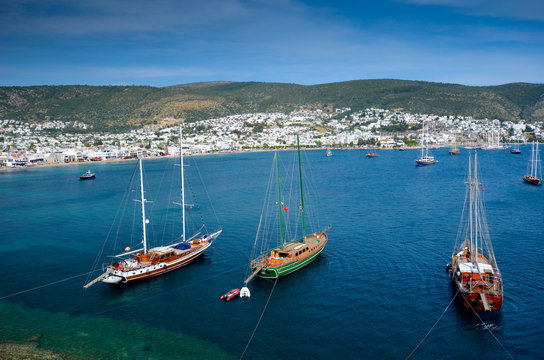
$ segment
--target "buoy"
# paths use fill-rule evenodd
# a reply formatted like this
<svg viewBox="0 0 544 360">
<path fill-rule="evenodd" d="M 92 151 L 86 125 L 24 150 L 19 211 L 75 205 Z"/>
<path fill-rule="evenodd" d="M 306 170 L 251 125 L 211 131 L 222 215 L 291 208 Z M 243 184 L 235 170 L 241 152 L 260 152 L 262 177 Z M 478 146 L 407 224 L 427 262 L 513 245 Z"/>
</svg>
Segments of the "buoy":
<svg viewBox="0 0 544 360">
<path fill-rule="evenodd" d="M 249 299 L 250 295 L 250 289 L 249 291 L 248 287 L 243 287 L 240 292 L 240 297 L 248 297 Z"/>
</svg>

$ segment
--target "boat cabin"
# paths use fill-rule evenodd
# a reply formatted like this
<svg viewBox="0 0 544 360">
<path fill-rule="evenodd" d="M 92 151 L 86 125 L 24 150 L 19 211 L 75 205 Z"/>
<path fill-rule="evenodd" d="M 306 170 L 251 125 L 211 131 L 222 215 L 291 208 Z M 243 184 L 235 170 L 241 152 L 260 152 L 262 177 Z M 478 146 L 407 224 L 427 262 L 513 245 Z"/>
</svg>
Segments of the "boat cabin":
<svg viewBox="0 0 544 360">
<path fill-rule="evenodd" d="M 492 281 L 493 275 L 494 274 L 492 266 L 489 264 L 481 263 L 477 266 L 470 262 L 464 263 L 459 263 L 459 270 L 462 274 L 462 282 L 477 281 L 481 280 L 486 281 Z M 479 266 L 480 271 L 477 270 Z"/>
</svg>

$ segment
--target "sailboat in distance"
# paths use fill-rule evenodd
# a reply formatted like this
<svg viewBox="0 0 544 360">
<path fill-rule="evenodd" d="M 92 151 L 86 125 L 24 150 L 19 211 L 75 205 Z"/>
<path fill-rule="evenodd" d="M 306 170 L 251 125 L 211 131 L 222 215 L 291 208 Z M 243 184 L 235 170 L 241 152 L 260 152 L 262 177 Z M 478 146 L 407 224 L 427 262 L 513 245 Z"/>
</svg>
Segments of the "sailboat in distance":
<svg viewBox="0 0 544 360">
<path fill-rule="evenodd" d="M 147 201 L 145 197 L 143 171 L 142 158 L 138 162 L 140 186 L 140 197 L 137 201 L 141 203 L 142 234 L 142 248 L 134 250 L 127 247 L 124 252 L 113 256 L 115 260 L 102 266 L 103 273 L 92 281 L 87 281 L 83 288 L 87 288 L 100 281 L 110 284 L 116 284 L 151 278 L 171 271 L 187 265 L 204 253 L 221 233 L 222 228 L 212 233 L 208 233 L 204 223 L 197 233 L 189 237 L 186 231 L 185 189 L 182 135 L 182 129 L 180 125 L 180 151 L 181 203 L 182 213 L 181 230 L 181 236 L 167 245 L 148 248 L 147 225 L 149 221 L 146 217 L 146 209 L 145 205 Z M 97 268 L 100 253 L 95 262 Z"/>
<path fill-rule="evenodd" d="M 321 253 L 328 241 L 328 237 L 327 232 L 330 228 L 308 234 L 306 228 L 305 208 L 302 178 L 302 174 L 299 139 L 297 135 L 298 172 L 300 188 L 300 204 L 299 209 L 292 209 L 295 211 L 299 210 L 300 212 L 296 218 L 300 217 L 302 224 L 302 236 L 298 237 L 296 235 L 288 239 L 288 229 L 284 218 L 289 210 L 288 206 L 284 202 L 286 199 L 282 194 L 280 179 L 278 153 L 274 155 L 276 182 L 277 187 L 272 185 L 273 183 L 272 176 L 269 185 L 268 200 L 273 201 L 273 189 L 277 188 L 277 207 L 274 205 L 279 216 L 279 239 L 280 244 L 269 249 L 266 244 L 272 235 L 266 234 L 263 228 L 268 227 L 267 219 L 263 219 L 262 215 L 257 234 L 254 251 L 259 254 L 250 263 L 251 275 L 243 282 L 246 284 L 255 276 L 274 279 L 287 275 L 302 268 L 310 263 Z M 262 236 L 262 242 L 260 250 L 257 247 L 258 240 Z M 270 201 L 265 201 L 264 214 L 267 203 Z"/>
<path fill-rule="evenodd" d="M 464 306 L 475 310 L 486 311 L 499 310 L 503 302 L 503 288 L 502 277 L 496 261 L 487 226 L 487 221 L 485 216 L 483 200 L 483 187 L 478 178 L 477 152 L 474 153 L 474 169 L 471 168 L 471 158 L 469 153 L 469 167 L 464 207 L 454 250 L 451 257 L 451 261 L 447 266 L 452 281 L 461 297 Z"/>
<path fill-rule="evenodd" d="M 454 136 L 454 139 L 453 146 L 451 146 L 449 151 L 449 155 L 457 155 L 461 152 L 460 151 L 456 144 L 456 139 Z"/>
<path fill-rule="evenodd" d="M 521 154 L 522 152 L 519 147 L 519 143 L 515 143 L 513 147 L 514 148 L 510 150 L 511 155 L 512 154 Z"/>
<path fill-rule="evenodd" d="M 427 133 L 425 131 L 425 123 L 423 122 L 422 144 L 421 151 L 421 156 L 419 159 L 415 160 L 416 162 L 416 166 L 425 166 L 434 164 L 438 162 L 429 152 L 428 145 Z"/>
<path fill-rule="evenodd" d="M 529 163 L 530 167 L 530 172 L 523 177 L 523 181 L 528 184 L 533 185 L 541 185 L 543 181 L 542 176 L 541 169 L 541 165 L 539 155 L 539 144 L 533 141 L 531 152 L 531 159 Z"/>
</svg>

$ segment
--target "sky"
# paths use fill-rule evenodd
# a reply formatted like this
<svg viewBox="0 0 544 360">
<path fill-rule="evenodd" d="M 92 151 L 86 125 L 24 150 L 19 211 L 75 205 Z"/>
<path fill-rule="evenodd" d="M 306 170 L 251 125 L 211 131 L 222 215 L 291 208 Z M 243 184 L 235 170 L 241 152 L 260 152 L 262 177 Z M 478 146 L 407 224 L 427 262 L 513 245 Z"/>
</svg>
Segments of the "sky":
<svg viewBox="0 0 544 360">
<path fill-rule="evenodd" d="M 388 78 L 452 83 L 481 86 L 517 82 L 544 83 L 544 0 L 538 0 L 301 0 L 61 0 L 0 0 L 0 86 L 61 85 L 147 85 L 160 87 L 202 81 L 255 81 L 293 83 L 308 85 L 362 79 Z"/>
</svg>

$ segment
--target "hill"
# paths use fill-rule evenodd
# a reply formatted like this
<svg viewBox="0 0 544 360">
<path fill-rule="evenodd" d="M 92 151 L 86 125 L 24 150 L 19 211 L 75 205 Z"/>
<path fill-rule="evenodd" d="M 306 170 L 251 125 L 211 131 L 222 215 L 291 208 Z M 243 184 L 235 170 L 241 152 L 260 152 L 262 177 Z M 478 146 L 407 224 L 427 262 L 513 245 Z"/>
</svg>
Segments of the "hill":
<svg viewBox="0 0 544 360">
<path fill-rule="evenodd" d="M 460 115 L 484 118 L 515 121 L 524 120 L 529 122 L 544 121 L 544 84 L 515 83 L 496 86 L 475 87 L 453 84 L 387 79 L 359 80 L 307 86 L 294 84 L 250 82 L 208 82 L 179 85 L 159 88 L 147 86 L 91 86 L 81 85 L 14 87 L 0 87 L 0 119 L 13 119 L 26 122 L 61 121 L 81 121 L 91 125 L 95 131 L 117 131 L 159 121 L 165 117 L 184 118 L 191 121 L 242 113 L 290 111 L 301 106 L 322 107 L 351 107 L 353 111 L 374 107 L 440 115 Z"/>
</svg>

